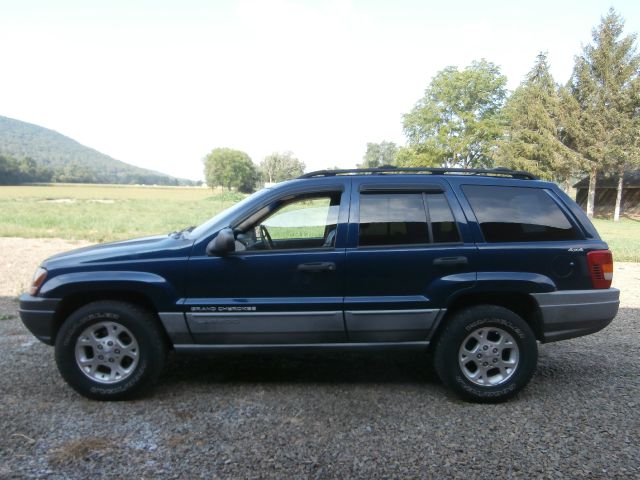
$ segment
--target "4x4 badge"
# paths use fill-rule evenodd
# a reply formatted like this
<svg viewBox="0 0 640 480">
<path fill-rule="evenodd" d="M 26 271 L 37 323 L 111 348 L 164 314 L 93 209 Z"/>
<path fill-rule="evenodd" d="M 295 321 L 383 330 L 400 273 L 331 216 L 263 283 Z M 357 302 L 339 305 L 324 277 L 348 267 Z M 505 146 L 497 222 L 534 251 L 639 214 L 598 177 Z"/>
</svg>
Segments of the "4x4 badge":
<svg viewBox="0 0 640 480">
<path fill-rule="evenodd" d="M 568 249 L 568 252 L 580 252 L 584 251 L 582 247 L 572 247 Z"/>
</svg>

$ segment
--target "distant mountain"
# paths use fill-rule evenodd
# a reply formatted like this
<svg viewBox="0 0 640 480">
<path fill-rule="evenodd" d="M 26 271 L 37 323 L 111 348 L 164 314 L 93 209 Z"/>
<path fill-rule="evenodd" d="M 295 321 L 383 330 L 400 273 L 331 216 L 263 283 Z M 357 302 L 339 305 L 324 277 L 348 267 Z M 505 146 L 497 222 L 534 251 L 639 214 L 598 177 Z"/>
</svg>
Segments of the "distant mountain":
<svg viewBox="0 0 640 480">
<path fill-rule="evenodd" d="M 179 179 L 162 173 L 137 167 L 123 162 L 83 145 L 72 139 L 50 129 L 6 117 L 0 116 L 0 183 L 21 183 L 27 181 L 78 182 L 89 183 L 144 184 L 179 185 L 195 184 L 189 180 Z"/>
</svg>

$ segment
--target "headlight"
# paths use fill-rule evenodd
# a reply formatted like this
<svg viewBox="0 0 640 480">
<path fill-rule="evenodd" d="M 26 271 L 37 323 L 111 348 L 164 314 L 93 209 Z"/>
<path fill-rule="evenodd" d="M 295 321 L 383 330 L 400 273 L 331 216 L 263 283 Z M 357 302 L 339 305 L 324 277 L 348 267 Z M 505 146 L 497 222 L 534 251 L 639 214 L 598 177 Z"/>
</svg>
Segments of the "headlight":
<svg viewBox="0 0 640 480">
<path fill-rule="evenodd" d="M 44 282 L 46 278 L 47 274 L 47 270 L 39 266 L 33 277 L 32 283 L 29 290 L 29 295 L 36 296 L 38 293 L 40 288 Z"/>
</svg>

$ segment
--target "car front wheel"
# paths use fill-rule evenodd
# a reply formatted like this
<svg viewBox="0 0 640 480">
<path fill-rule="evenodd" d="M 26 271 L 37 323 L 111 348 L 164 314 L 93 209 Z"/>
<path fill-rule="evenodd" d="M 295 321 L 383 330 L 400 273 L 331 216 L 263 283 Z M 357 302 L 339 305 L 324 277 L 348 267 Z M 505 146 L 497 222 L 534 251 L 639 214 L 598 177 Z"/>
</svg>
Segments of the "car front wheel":
<svg viewBox="0 0 640 480">
<path fill-rule="evenodd" d="M 81 394 L 89 398 L 103 400 L 116 400 L 130 398 L 141 392 L 159 376 L 166 358 L 166 345 L 162 334 L 152 313 L 136 305 L 118 301 L 98 301 L 84 306 L 73 313 L 63 324 L 56 338 L 55 351 L 58 368 L 65 381 Z"/>
<path fill-rule="evenodd" d="M 458 311 L 449 320 L 436 345 L 434 358 L 436 370 L 443 383 L 463 398 L 477 402 L 499 402 L 508 399 L 524 388 L 533 376 L 537 363 L 537 345 L 535 335 L 529 326 L 520 316 L 505 308 L 492 305 L 478 305 Z"/>
</svg>

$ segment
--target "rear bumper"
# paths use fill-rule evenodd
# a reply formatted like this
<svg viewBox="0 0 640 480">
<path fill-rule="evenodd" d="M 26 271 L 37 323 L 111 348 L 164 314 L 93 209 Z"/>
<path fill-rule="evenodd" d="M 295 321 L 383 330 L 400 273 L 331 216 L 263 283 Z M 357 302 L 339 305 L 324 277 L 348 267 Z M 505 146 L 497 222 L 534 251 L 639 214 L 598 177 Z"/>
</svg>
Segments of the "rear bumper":
<svg viewBox="0 0 640 480">
<path fill-rule="evenodd" d="M 550 342 L 572 338 L 594 333 L 606 327 L 616 315 L 619 307 L 619 290 L 614 288 L 598 290 L 574 290 L 532 294 L 538 303 L 542 316 L 542 342 Z"/>
<path fill-rule="evenodd" d="M 20 298 L 19 314 L 22 321 L 29 331 L 37 338 L 44 343 L 49 345 L 53 345 L 55 341 L 55 330 L 54 317 L 55 311 L 61 299 L 55 299 L 36 297 L 27 294 L 23 294 Z"/>
</svg>

